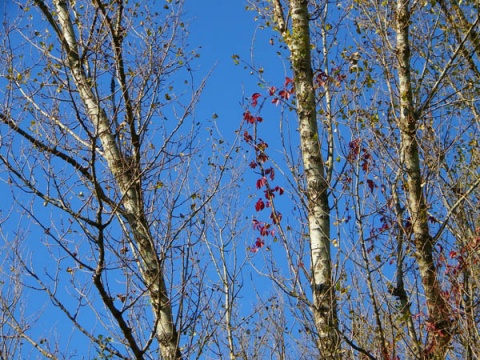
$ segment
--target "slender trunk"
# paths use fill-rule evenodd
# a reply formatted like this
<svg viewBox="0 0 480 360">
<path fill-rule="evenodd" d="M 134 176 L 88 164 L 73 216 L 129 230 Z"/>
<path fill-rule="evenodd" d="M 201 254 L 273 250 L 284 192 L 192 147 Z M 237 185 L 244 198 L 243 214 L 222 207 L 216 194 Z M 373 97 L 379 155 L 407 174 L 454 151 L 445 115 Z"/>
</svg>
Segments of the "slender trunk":
<svg viewBox="0 0 480 360">
<path fill-rule="evenodd" d="M 67 55 L 67 61 L 72 77 L 89 117 L 95 126 L 97 134 L 102 144 L 104 156 L 121 192 L 123 209 L 121 214 L 129 224 L 140 255 L 142 275 L 152 301 L 153 310 L 156 320 L 156 335 L 160 344 L 162 358 L 167 360 L 180 359 L 181 355 L 178 345 L 179 337 L 174 325 L 172 311 L 166 288 L 162 266 L 161 262 L 155 250 L 154 242 L 144 212 L 141 191 L 138 176 L 141 164 L 135 159 L 127 158 L 118 147 L 114 135 L 110 129 L 110 121 L 106 115 L 92 90 L 80 59 L 79 52 L 72 21 L 66 1 L 56 0 L 55 5 L 58 18 L 58 34 Z M 37 0 L 37 3 L 43 12 L 48 11 L 41 1 Z M 45 14 L 49 20 L 54 18 L 49 13 Z"/>
<path fill-rule="evenodd" d="M 308 0 L 289 0 L 292 23 L 291 34 L 285 26 L 283 11 L 280 1 L 276 0 L 274 4 L 274 13 L 277 26 L 289 48 L 291 53 L 291 62 L 294 74 L 294 80 L 296 95 L 296 109 L 298 117 L 303 164 L 307 188 L 309 235 L 310 235 L 313 302 L 313 312 L 316 329 L 318 333 L 318 346 L 323 359 L 335 359 L 340 358 L 340 342 L 337 327 L 336 302 L 332 274 L 330 247 L 330 212 L 328 194 L 328 185 L 322 156 L 319 144 L 316 111 L 316 103 L 311 60 L 311 52 L 308 6 Z"/>
<path fill-rule="evenodd" d="M 380 349 L 382 357 L 386 359 L 390 358 L 390 352 L 388 349 L 388 344 L 385 337 L 385 333 L 380 311 L 381 307 L 379 306 L 375 291 L 374 280 L 372 276 L 372 272 L 373 272 L 368 255 L 367 246 L 366 248 L 364 233 L 363 228 L 364 226 L 361 220 L 360 213 L 357 216 L 357 222 L 360 234 L 359 235 L 359 240 L 361 247 L 361 252 L 364 263 L 364 266 L 366 281 L 368 288 L 368 292 L 370 297 L 371 305 L 373 308 L 373 312 L 375 319 L 376 326 L 375 331 L 375 335 L 379 334 L 378 335 L 380 344 Z M 356 209 L 357 213 L 359 211 Z"/>
<path fill-rule="evenodd" d="M 441 359 L 445 357 L 446 351 L 452 337 L 452 325 L 450 317 L 450 310 L 448 304 L 441 294 L 441 290 L 433 257 L 434 243 L 433 239 L 429 232 L 427 205 L 422 188 L 422 180 L 418 145 L 416 139 L 416 130 L 418 126 L 418 114 L 414 112 L 410 67 L 409 23 L 410 19 L 409 0 L 397 0 L 397 51 L 400 104 L 399 128 L 401 135 L 402 160 L 407 174 L 408 202 L 408 207 L 416 251 L 415 255 L 424 289 L 428 313 L 427 326 L 429 334 L 429 342 L 423 356 L 427 358 Z"/>
<path fill-rule="evenodd" d="M 229 274 L 226 265 L 226 261 L 222 253 L 223 277 L 223 285 L 225 297 L 225 319 L 227 334 L 228 345 L 229 351 L 229 356 L 230 360 L 236 360 L 235 350 L 234 337 L 232 325 L 232 312 L 233 308 L 232 289 L 233 284 L 229 283 Z"/>
<path fill-rule="evenodd" d="M 405 254 L 404 247 L 404 242 L 406 235 L 404 231 L 403 216 L 404 209 L 402 209 L 399 198 L 397 188 L 398 177 L 392 185 L 392 195 L 397 225 L 397 241 L 396 264 L 396 286 L 389 289 L 390 293 L 398 298 L 399 302 L 399 309 L 406 324 L 412 344 L 411 349 L 411 358 L 418 358 L 422 352 L 421 347 L 421 343 L 418 338 L 413 319 L 409 297 L 405 288 L 404 279 L 404 269 L 403 271 Z"/>
</svg>

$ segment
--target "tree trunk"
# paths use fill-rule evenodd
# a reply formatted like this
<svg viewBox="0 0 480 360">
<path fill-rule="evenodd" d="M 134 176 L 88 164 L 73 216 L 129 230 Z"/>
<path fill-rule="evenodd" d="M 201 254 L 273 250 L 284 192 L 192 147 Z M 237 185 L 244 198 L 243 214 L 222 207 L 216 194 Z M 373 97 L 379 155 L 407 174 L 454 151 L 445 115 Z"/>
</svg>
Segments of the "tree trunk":
<svg viewBox="0 0 480 360">
<path fill-rule="evenodd" d="M 142 276 L 149 293 L 156 321 L 156 335 L 159 342 L 162 358 L 167 360 L 180 359 L 181 355 L 178 345 L 179 338 L 173 322 L 172 311 L 166 288 L 161 261 L 156 253 L 154 243 L 144 212 L 143 204 L 139 181 L 137 177 L 141 172 L 138 159 L 128 157 L 123 154 L 116 143 L 115 137 L 110 128 L 111 121 L 107 117 L 94 93 L 89 85 L 89 81 L 80 59 L 79 52 L 73 25 L 66 2 L 56 0 L 55 6 L 58 17 L 58 34 L 67 56 L 67 65 L 71 72 L 72 77 L 90 119 L 94 125 L 98 136 L 102 144 L 104 156 L 121 192 L 123 210 L 119 210 L 128 223 L 138 248 L 141 259 Z M 48 12 L 46 16 L 49 20 L 54 18 Z M 46 7 L 40 5 L 41 10 L 45 13 Z"/>
<path fill-rule="evenodd" d="M 429 334 L 429 342 L 423 356 L 427 358 L 441 359 L 445 357 L 447 347 L 452 337 L 452 326 L 448 304 L 441 294 L 441 290 L 433 257 L 434 244 L 433 239 L 429 232 L 427 205 L 423 192 L 418 143 L 416 139 L 418 124 L 418 114 L 414 112 L 410 67 L 409 25 L 410 17 L 409 0 L 397 0 L 397 52 L 400 101 L 400 115 L 398 121 L 401 137 L 402 161 L 407 174 L 408 206 L 412 231 L 416 250 L 415 255 L 424 289 L 428 313 L 427 326 Z"/>
<path fill-rule="evenodd" d="M 313 312 L 316 329 L 318 333 L 318 346 L 323 359 L 335 359 L 340 358 L 340 342 L 337 327 L 336 302 L 332 274 L 330 247 L 330 213 L 327 184 L 324 163 L 320 149 L 316 113 L 316 103 L 311 60 L 311 52 L 308 5 L 308 0 L 293 0 L 289 2 L 292 21 L 291 35 L 285 24 L 283 10 L 280 1 L 275 1 L 275 8 L 274 13 L 277 25 L 291 53 L 291 62 L 294 74 L 294 80 L 296 95 L 296 109 L 299 125 L 303 165 L 307 187 L 308 217 L 310 241 L 313 301 Z"/>
</svg>

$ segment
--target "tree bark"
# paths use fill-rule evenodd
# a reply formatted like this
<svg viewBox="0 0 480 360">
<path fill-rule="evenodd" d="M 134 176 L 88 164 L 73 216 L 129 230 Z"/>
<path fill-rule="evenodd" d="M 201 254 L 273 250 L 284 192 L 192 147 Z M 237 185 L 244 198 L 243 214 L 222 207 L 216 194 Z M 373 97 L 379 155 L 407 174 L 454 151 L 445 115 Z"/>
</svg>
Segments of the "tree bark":
<svg viewBox="0 0 480 360">
<path fill-rule="evenodd" d="M 54 3 L 58 18 L 58 33 L 67 57 L 67 64 L 74 82 L 87 113 L 95 128 L 102 145 L 105 159 L 115 179 L 123 199 L 121 214 L 128 223 L 139 252 L 142 264 L 142 275 L 150 296 L 154 315 L 156 319 L 156 336 L 160 344 L 162 358 L 166 360 L 180 359 L 182 356 L 178 347 L 179 338 L 173 320 L 172 310 L 165 283 L 162 263 L 155 249 L 154 242 L 145 216 L 140 185 L 138 176 L 141 172 L 139 160 L 122 153 L 111 130 L 111 122 L 101 107 L 100 102 L 91 89 L 88 77 L 82 65 L 72 21 L 66 1 L 56 0 Z M 43 12 L 48 11 L 42 2 L 37 0 L 40 8 Z M 48 13 L 46 17 L 50 20 L 54 18 Z"/>
<path fill-rule="evenodd" d="M 428 313 L 427 328 L 429 335 L 429 342 L 424 352 L 423 357 L 437 359 L 444 358 L 452 336 L 453 327 L 451 322 L 449 305 L 442 295 L 440 285 L 438 281 L 437 271 L 433 257 L 434 243 L 433 239 L 429 232 L 427 208 L 427 202 L 423 192 L 423 188 L 418 144 L 416 139 L 418 124 L 418 116 L 415 112 L 412 91 L 410 64 L 409 26 L 410 17 L 409 0 L 397 0 L 397 21 L 396 25 L 397 55 L 397 65 L 400 99 L 400 114 L 398 121 L 401 137 L 402 162 L 405 168 L 407 179 L 408 199 L 408 207 L 412 232 L 414 237 L 415 255 L 424 289 Z"/>
<path fill-rule="evenodd" d="M 274 13 L 277 26 L 289 48 L 291 55 L 291 62 L 294 74 L 294 80 L 296 95 L 296 109 L 299 125 L 303 167 L 307 187 L 306 192 L 308 204 L 308 217 L 310 241 L 313 302 L 313 312 L 316 329 L 318 333 L 318 346 L 323 359 L 335 359 L 340 358 L 340 342 L 337 321 L 335 291 L 332 276 L 330 241 L 330 213 L 328 193 L 328 186 L 323 159 L 320 148 L 316 112 L 316 103 L 311 60 L 311 50 L 308 5 L 308 0 L 289 0 L 289 11 L 292 21 L 291 34 L 286 27 L 281 3 L 277 0 L 274 4 Z"/>
</svg>

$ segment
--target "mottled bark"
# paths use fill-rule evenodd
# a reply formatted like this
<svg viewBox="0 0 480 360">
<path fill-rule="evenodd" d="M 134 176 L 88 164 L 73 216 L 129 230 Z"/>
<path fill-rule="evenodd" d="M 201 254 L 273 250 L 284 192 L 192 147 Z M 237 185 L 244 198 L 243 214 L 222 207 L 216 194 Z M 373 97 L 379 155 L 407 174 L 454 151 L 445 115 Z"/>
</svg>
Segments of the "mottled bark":
<svg viewBox="0 0 480 360">
<path fill-rule="evenodd" d="M 407 292 L 405 288 L 404 277 L 404 270 L 405 250 L 404 248 L 405 236 L 403 220 L 403 213 L 405 209 L 402 208 L 398 195 L 397 184 L 400 173 L 397 177 L 392 185 L 392 198 L 394 206 L 394 211 L 397 224 L 397 241 L 396 264 L 396 286 L 389 289 L 389 292 L 399 300 L 399 309 L 406 323 L 409 335 L 413 344 L 410 354 L 412 358 L 418 358 L 422 351 L 421 343 L 419 340 L 413 319 L 413 315 L 411 311 L 411 306 Z"/>
<path fill-rule="evenodd" d="M 418 124 L 418 114 L 415 113 L 412 92 L 410 61 L 409 28 L 410 14 L 409 0 L 397 0 L 397 22 L 396 26 L 397 54 L 397 65 L 400 101 L 400 114 L 398 120 L 398 124 L 401 134 L 402 161 L 407 175 L 408 207 L 414 240 L 415 248 L 415 255 L 423 285 L 428 313 L 427 326 L 429 333 L 428 344 L 422 357 L 439 359 L 445 357 L 447 348 L 452 337 L 453 325 L 451 321 L 449 305 L 442 295 L 433 255 L 434 242 L 429 230 L 427 208 L 427 203 L 424 195 L 418 144 L 416 139 Z"/>
<path fill-rule="evenodd" d="M 148 289 L 156 321 L 156 335 L 160 345 L 162 359 L 180 359 L 181 355 L 178 345 L 178 334 L 174 325 L 170 301 L 167 293 L 161 261 L 155 249 L 153 239 L 145 216 L 140 185 L 138 176 L 141 172 L 139 160 L 134 157 L 128 157 L 119 149 L 110 125 L 111 121 L 101 107 L 100 102 L 89 85 L 90 81 L 84 69 L 80 56 L 73 24 L 66 1 L 54 1 L 58 24 L 52 23 L 53 17 L 43 2 L 36 0 L 37 4 L 56 30 L 66 54 L 68 68 L 90 120 L 94 125 L 97 135 L 101 142 L 103 150 L 103 155 L 114 177 L 123 198 L 121 209 L 118 210 L 128 223 L 139 252 L 141 258 L 143 279 Z M 136 130 L 131 126 L 130 131 L 134 132 Z M 132 138 L 136 135 L 132 132 Z"/>
<path fill-rule="evenodd" d="M 313 81 L 308 6 L 308 0 L 290 0 L 289 5 L 289 12 L 292 22 L 291 29 L 286 29 L 282 6 L 280 1 L 274 1 L 274 12 L 276 24 L 291 52 L 291 62 L 294 74 L 294 80 L 296 95 L 296 110 L 298 117 L 304 173 L 307 187 L 306 191 L 308 203 L 308 217 L 310 241 L 313 302 L 313 313 L 318 336 L 318 346 L 323 359 L 333 359 L 340 358 L 340 342 L 337 327 L 335 292 L 332 276 L 330 245 L 330 214 L 327 182 L 324 164 L 320 148 L 317 124 L 315 92 Z"/>
</svg>

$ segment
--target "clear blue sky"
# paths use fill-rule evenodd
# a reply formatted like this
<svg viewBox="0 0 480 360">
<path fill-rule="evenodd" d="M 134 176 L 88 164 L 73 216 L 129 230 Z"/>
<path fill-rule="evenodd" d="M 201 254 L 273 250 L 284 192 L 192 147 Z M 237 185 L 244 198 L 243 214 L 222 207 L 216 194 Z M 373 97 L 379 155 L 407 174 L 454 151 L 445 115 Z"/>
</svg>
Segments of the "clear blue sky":
<svg viewBox="0 0 480 360">
<path fill-rule="evenodd" d="M 191 19 L 190 26 L 190 45 L 195 46 L 201 46 L 200 52 L 201 56 L 198 62 L 200 75 L 213 68 L 213 72 L 204 91 L 200 105 L 197 109 L 197 116 L 211 116 L 215 111 L 219 116 L 219 124 L 226 123 L 226 129 L 233 130 L 237 128 L 240 123 L 243 111 L 240 105 L 243 97 L 249 97 L 253 92 L 262 92 L 257 85 L 258 81 L 255 75 L 250 75 L 250 71 L 245 69 L 242 64 L 235 66 L 231 55 L 238 55 L 247 62 L 251 63 L 251 50 L 253 44 L 255 61 L 257 65 L 266 67 L 266 73 L 278 73 L 271 81 L 283 82 L 284 72 L 275 55 L 275 49 L 269 44 L 270 30 L 263 30 L 259 29 L 260 22 L 254 20 L 255 12 L 245 10 L 246 1 L 217 0 L 191 1 L 186 1 L 186 19 Z"/>
</svg>

